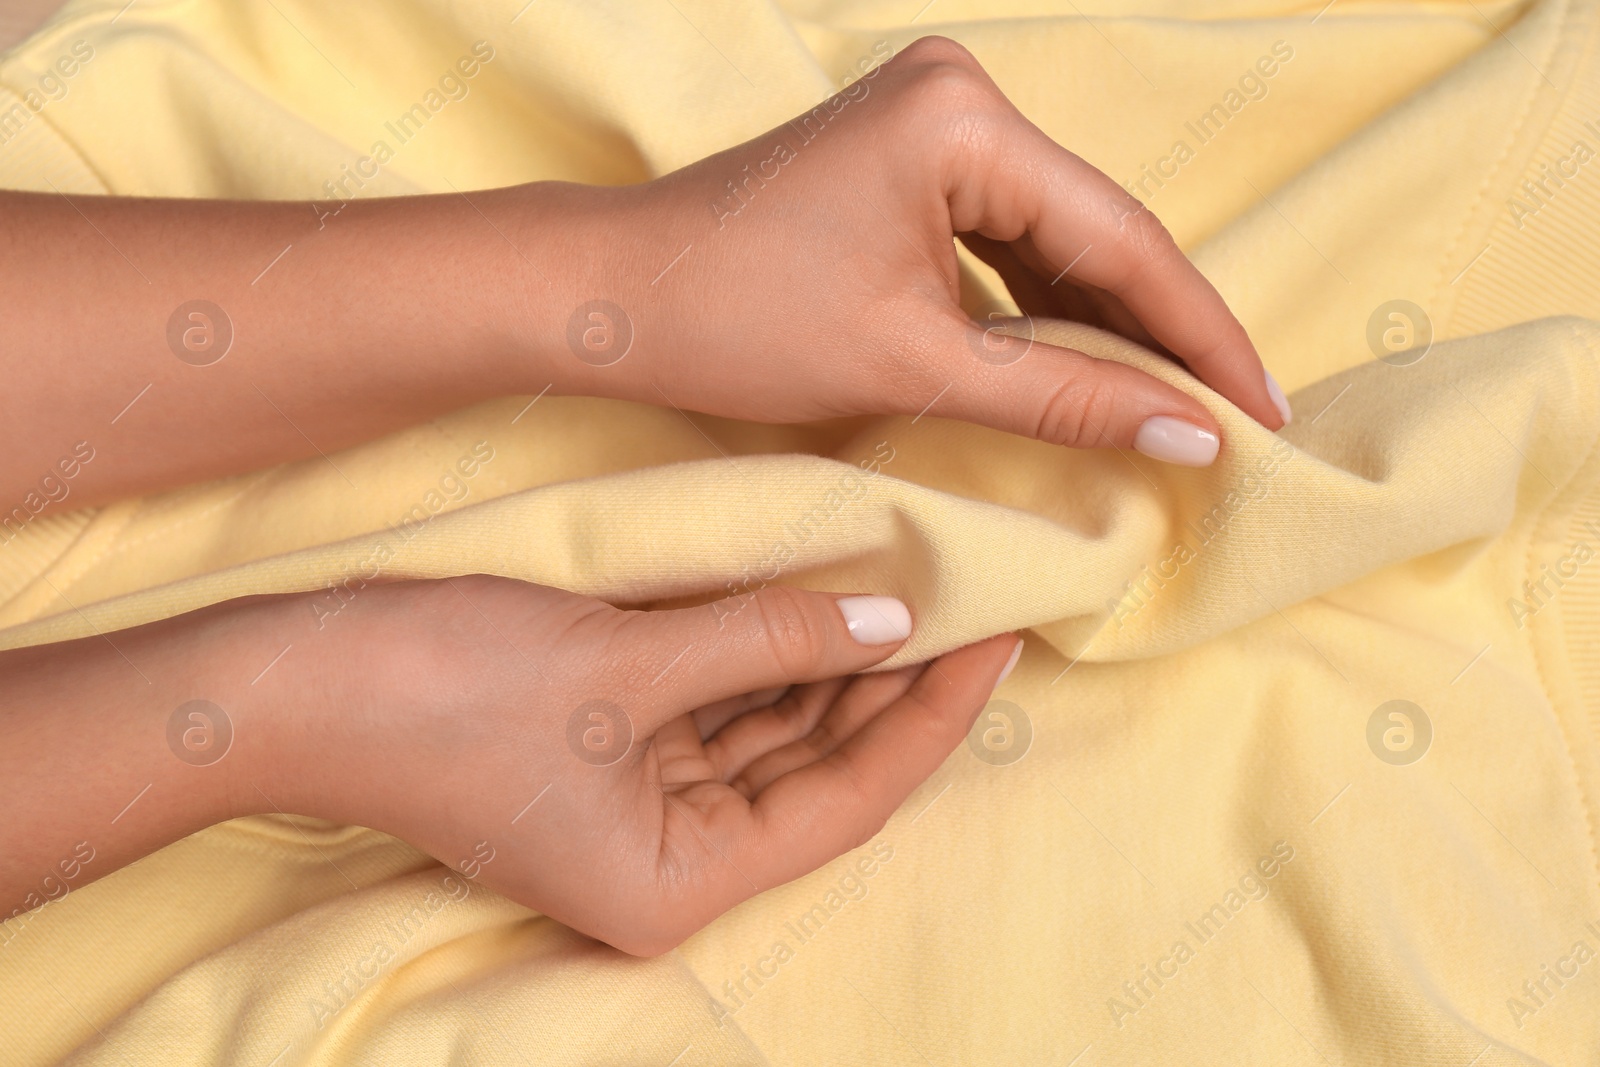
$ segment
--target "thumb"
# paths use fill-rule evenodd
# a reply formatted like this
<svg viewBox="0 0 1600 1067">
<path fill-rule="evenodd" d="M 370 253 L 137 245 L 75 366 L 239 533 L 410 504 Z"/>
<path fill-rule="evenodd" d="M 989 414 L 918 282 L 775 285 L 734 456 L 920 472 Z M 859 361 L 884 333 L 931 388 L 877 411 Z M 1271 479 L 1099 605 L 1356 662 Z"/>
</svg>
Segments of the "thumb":
<svg viewBox="0 0 1600 1067">
<path fill-rule="evenodd" d="M 878 664 L 899 648 L 912 631 L 912 617 L 906 605 L 895 597 L 815 592 L 771 585 L 756 592 L 699 607 L 651 612 L 635 618 L 654 631 L 667 656 L 677 655 L 659 681 L 677 706 L 690 709 L 752 691 L 846 676 Z"/>
<path fill-rule="evenodd" d="M 964 336 L 951 342 L 961 351 L 960 375 L 931 413 L 939 416 L 963 419 L 1054 444 L 1077 448 L 1110 447 L 1132 449 L 1157 460 L 1187 466 L 1207 466 L 1216 458 L 1222 437 L 1219 426 L 1202 403 L 1177 388 L 1131 366 L 1033 339 L 1023 320 L 994 320 L 987 323 L 962 322 Z"/>
</svg>

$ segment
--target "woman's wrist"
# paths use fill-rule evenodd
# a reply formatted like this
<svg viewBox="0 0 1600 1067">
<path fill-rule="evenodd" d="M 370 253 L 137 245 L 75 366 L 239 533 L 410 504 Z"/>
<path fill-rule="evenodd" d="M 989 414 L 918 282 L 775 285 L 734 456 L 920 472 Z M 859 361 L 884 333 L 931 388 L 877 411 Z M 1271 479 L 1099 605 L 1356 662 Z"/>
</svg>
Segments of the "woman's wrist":
<svg viewBox="0 0 1600 1067">
<path fill-rule="evenodd" d="M 513 637 L 519 618 L 504 614 L 506 600 L 535 599 L 544 590 L 509 580 L 470 575 L 451 579 L 383 582 L 358 587 L 336 618 L 319 625 L 316 595 L 289 596 L 260 608 L 245 628 L 250 643 L 293 647 L 283 658 L 282 692 L 269 705 L 247 707 L 247 729 L 227 778 L 232 813 L 298 814 L 390 832 L 448 862 L 471 853 L 477 837 L 455 833 L 455 824 L 435 818 L 483 784 L 462 777 L 461 764 L 478 762 L 473 754 L 511 747 L 525 751 L 529 769 L 565 759 L 538 727 L 538 701 L 521 700 L 525 722 L 511 735 L 488 727 L 487 709 L 507 685 L 526 686 L 537 672 L 528 657 L 539 653 Z"/>
<path fill-rule="evenodd" d="M 648 292 L 652 268 L 659 273 L 659 239 L 648 186 L 601 188 L 561 182 L 541 182 L 473 196 L 486 211 L 499 211 L 505 240 L 498 251 L 508 284 L 488 299 L 483 312 L 505 322 L 513 340 L 499 392 L 512 395 L 538 394 L 548 387 L 555 395 L 580 395 L 659 402 L 642 373 L 649 361 L 638 331 L 643 292 Z"/>
<path fill-rule="evenodd" d="M 438 606 L 456 607 L 471 578 L 373 583 L 342 591 L 341 608 L 335 617 L 326 615 L 327 591 L 224 604 L 208 638 L 210 652 L 218 662 L 273 664 L 240 687 L 231 668 L 224 689 L 238 707 L 234 752 L 223 762 L 229 815 L 285 813 L 394 829 L 396 805 L 410 802 L 417 782 L 404 780 L 398 793 L 386 787 L 414 753 L 402 724 L 407 710 L 417 704 L 442 711 L 463 701 L 464 676 L 448 650 L 468 639 L 454 626 L 434 626 Z M 470 610 L 469 623 L 482 617 Z"/>
</svg>

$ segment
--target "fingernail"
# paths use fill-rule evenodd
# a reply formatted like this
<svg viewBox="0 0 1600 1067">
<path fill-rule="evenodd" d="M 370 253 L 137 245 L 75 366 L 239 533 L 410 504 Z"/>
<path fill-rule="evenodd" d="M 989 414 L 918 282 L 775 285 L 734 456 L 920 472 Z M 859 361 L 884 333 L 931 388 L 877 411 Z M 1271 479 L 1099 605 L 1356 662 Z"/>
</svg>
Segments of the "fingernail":
<svg viewBox="0 0 1600 1067">
<path fill-rule="evenodd" d="M 1210 465 L 1217 456 L 1220 442 L 1218 435 L 1183 420 L 1169 416 L 1154 416 L 1145 420 L 1137 432 L 1133 443 L 1136 450 L 1156 460 L 1187 466 L 1201 467 Z"/>
<path fill-rule="evenodd" d="M 1281 416 L 1286 426 L 1292 421 L 1292 410 L 1279 384 L 1269 370 L 1265 372 L 1265 383 L 1270 396 Z"/>
<path fill-rule="evenodd" d="M 912 629 L 910 611 L 904 603 L 893 597 L 870 595 L 846 597 L 836 601 L 852 638 L 862 645 L 880 645 L 902 641 L 909 637 Z"/>
<path fill-rule="evenodd" d="M 1018 638 L 1013 652 L 996 680 L 994 687 L 996 691 L 1011 673 L 1019 661 L 1024 645 L 1023 639 Z"/>
</svg>

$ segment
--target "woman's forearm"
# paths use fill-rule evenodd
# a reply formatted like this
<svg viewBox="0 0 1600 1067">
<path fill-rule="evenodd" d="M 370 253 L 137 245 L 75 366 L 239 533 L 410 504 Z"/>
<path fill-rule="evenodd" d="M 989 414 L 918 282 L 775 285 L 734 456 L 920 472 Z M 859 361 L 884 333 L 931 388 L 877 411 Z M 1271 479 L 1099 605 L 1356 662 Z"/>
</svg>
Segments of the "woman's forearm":
<svg viewBox="0 0 1600 1067">
<path fill-rule="evenodd" d="M 564 370 L 549 352 L 581 286 L 574 274 L 576 232 L 572 186 L 529 186 L 506 190 L 329 204 L 128 199 L 0 192 L 0 287 L 10 294 L 0 344 L 7 380 L 0 409 L 0 513 L 67 494 L 77 507 L 329 452 L 492 396 L 539 391 Z"/>
<path fill-rule="evenodd" d="M 294 636 L 305 633 L 305 608 L 287 599 L 231 603 L 114 635 L 0 653 L 0 813 L 0 949 L 27 930 L 31 911 L 203 827 L 239 814 L 274 810 L 275 798 L 259 794 L 241 769 L 269 733 L 274 709 L 299 699 L 309 662 L 262 671 Z"/>
</svg>

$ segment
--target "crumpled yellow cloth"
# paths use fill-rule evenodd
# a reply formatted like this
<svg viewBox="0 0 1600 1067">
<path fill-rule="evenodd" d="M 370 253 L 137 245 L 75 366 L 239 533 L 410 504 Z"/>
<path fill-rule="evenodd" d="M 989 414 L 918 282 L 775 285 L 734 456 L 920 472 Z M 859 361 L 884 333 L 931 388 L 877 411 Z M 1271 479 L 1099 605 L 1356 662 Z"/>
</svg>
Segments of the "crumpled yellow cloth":
<svg viewBox="0 0 1600 1067">
<path fill-rule="evenodd" d="M 597 400 L 507 398 L 320 460 L 86 512 L 48 505 L 0 553 L 0 646 L 105 632 L 241 594 L 328 588 L 356 575 L 508 574 L 635 604 L 711 598 L 765 580 L 904 596 L 920 621 L 902 661 L 1024 626 L 1029 650 L 968 741 L 866 847 L 736 909 L 666 958 L 633 961 L 475 886 L 383 834 L 304 819 L 250 818 L 207 830 L 3 927 L 0 1016 L 5 1062 L 144 1063 L 1593 1063 L 1600 1054 L 1600 893 L 1593 833 L 1600 636 L 1600 328 L 1597 13 L 1594 2 L 1368 4 L 934 3 L 400 3 L 373 10 L 274 3 L 75 4 L 0 64 L 0 183 L 66 191 L 319 199 L 417 104 L 429 115 L 358 190 L 376 196 L 546 179 L 640 181 L 758 133 L 823 97 L 868 58 L 935 31 L 964 41 L 1030 118 L 1149 202 L 1224 293 L 1293 397 L 1297 422 L 1274 436 L 1136 345 L 1082 327 L 1037 321 L 1037 336 L 1142 366 L 1202 396 L 1229 442 L 1213 469 L 1178 470 L 1114 452 L 1072 453 L 927 415 L 776 429 Z M 976 295 L 995 278 L 968 261 Z M 443 80 L 469 54 L 474 76 Z"/>
</svg>

